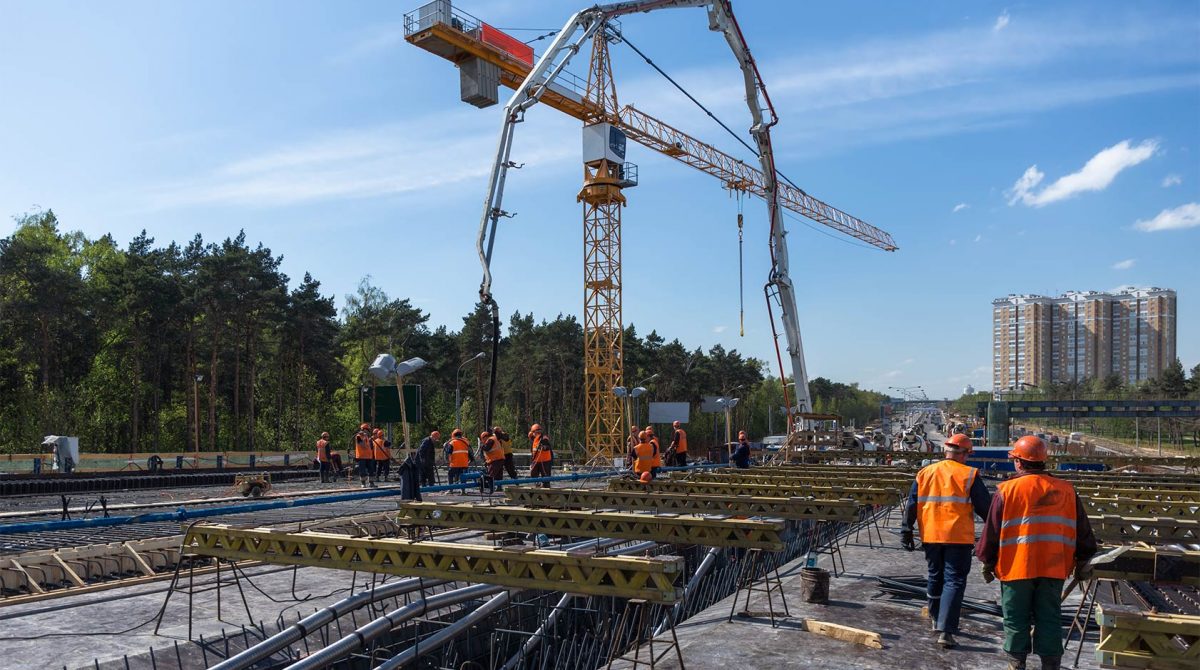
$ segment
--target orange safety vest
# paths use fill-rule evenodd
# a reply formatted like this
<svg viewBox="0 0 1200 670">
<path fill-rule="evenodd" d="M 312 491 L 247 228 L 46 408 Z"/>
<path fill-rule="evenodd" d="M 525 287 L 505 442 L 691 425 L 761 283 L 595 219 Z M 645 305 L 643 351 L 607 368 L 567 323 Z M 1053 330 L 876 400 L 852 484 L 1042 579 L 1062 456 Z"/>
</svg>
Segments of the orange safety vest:
<svg viewBox="0 0 1200 670">
<path fill-rule="evenodd" d="M 377 438 L 373 440 L 374 452 L 374 460 L 390 460 L 391 457 L 390 448 L 384 438 Z"/>
<path fill-rule="evenodd" d="M 481 449 L 484 454 L 485 462 L 489 464 L 504 459 L 504 452 L 498 441 L 494 437 L 488 439 L 481 444 Z"/>
<path fill-rule="evenodd" d="M 657 452 L 653 444 L 649 442 L 642 442 L 635 445 L 634 450 L 635 459 L 633 465 L 633 472 L 638 473 L 650 472 L 654 466 L 654 462 Z"/>
<path fill-rule="evenodd" d="M 675 436 L 676 447 L 675 452 L 686 454 L 688 450 L 687 445 L 687 433 L 682 429 L 677 429 Z"/>
<path fill-rule="evenodd" d="M 1069 482 L 1047 475 L 1026 474 L 1004 482 L 998 486 L 998 493 L 1003 499 L 1003 511 L 1001 523 L 998 560 L 994 570 L 1002 582 L 1042 577 L 1065 580 L 1073 571 L 1075 564 L 1077 495 Z"/>
<path fill-rule="evenodd" d="M 355 436 L 355 460 L 373 460 L 373 449 L 370 435 L 364 431 L 359 431 Z"/>
<path fill-rule="evenodd" d="M 322 463 L 329 462 L 328 441 L 320 439 L 316 442 L 317 460 Z"/>
<path fill-rule="evenodd" d="M 552 458 L 552 452 L 548 438 L 545 446 L 540 446 L 545 436 L 541 435 L 535 435 L 532 441 L 532 462 L 537 463 L 546 462 L 550 462 Z"/>
<path fill-rule="evenodd" d="M 651 436 L 650 441 L 654 448 L 654 452 L 653 463 L 654 467 L 663 467 L 661 448 L 657 436 Z"/>
<path fill-rule="evenodd" d="M 469 443 L 463 437 L 455 437 L 450 440 L 451 452 L 449 462 L 449 466 L 453 468 L 465 468 L 469 466 L 469 462 L 470 456 L 469 452 L 470 448 Z"/>
<path fill-rule="evenodd" d="M 978 474 L 977 469 L 950 459 L 946 459 L 921 469 L 916 475 L 917 491 L 917 517 L 922 542 L 930 544 L 973 544 L 975 540 L 973 509 L 970 497 L 970 491 Z"/>
</svg>

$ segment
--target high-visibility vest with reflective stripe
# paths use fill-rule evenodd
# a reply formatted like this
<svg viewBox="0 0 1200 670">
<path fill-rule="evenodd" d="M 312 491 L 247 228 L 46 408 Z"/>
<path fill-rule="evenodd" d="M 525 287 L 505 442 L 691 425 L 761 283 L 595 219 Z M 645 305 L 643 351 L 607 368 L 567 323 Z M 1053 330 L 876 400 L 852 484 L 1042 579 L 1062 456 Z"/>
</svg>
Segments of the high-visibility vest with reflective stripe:
<svg viewBox="0 0 1200 670">
<path fill-rule="evenodd" d="M 391 455 L 390 448 L 384 438 L 375 438 L 373 442 L 374 460 L 390 460 Z"/>
<path fill-rule="evenodd" d="M 466 439 L 459 437 L 453 437 L 450 442 L 451 452 L 449 462 L 449 466 L 453 468 L 465 468 L 469 466 L 470 454 L 469 455 L 470 446 Z"/>
<path fill-rule="evenodd" d="M 654 463 L 654 467 L 663 467 L 662 456 L 659 439 L 655 436 L 651 436 L 650 441 L 654 448 L 654 454 L 653 459 Z"/>
<path fill-rule="evenodd" d="M 946 459 L 921 469 L 916 475 L 917 491 L 917 517 L 922 542 L 932 544 L 974 544 L 975 538 L 973 512 L 970 496 L 970 491 L 978 474 L 977 469 L 950 459 Z"/>
<path fill-rule="evenodd" d="M 317 460 L 322 463 L 329 462 L 328 441 L 320 438 L 316 443 L 317 456 Z"/>
<path fill-rule="evenodd" d="M 481 450 L 483 451 L 486 463 L 491 463 L 504 459 L 504 452 L 498 441 L 494 437 L 486 439 L 481 445 Z"/>
<path fill-rule="evenodd" d="M 687 433 L 682 429 L 677 429 L 675 437 L 676 445 L 676 453 L 687 453 Z"/>
<path fill-rule="evenodd" d="M 373 460 L 373 448 L 370 435 L 364 431 L 359 431 L 355 436 L 355 460 Z"/>
<path fill-rule="evenodd" d="M 552 458 L 552 451 L 550 445 L 549 440 L 545 440 L 545 444 L 542 444 L 544 437 L 543 435 L 535 435 L 532 440 L 532 463 L 550 462 Z"/>
<path fill-rule="evenodd" d="M 1070 483 L 1045 474 L 1026 474 L 1000 484 L 997 492 L 1003 499 L 1003 510 L 999 539 L 999 552 L 995 572 L 1002 582 L 1038 578 L 1066 579 L 1074 569 L 1076 538 L 1076 494 Z"/>
<path fill-rule="evenodd" d="M 657 455 L 657 451 L 652 443 L 648 442 L 640 442 L 634 448 L 634 454 L 633 471 L 636 473 L 650 472 L 655 467 L 654 460 Z"/>
</svg>

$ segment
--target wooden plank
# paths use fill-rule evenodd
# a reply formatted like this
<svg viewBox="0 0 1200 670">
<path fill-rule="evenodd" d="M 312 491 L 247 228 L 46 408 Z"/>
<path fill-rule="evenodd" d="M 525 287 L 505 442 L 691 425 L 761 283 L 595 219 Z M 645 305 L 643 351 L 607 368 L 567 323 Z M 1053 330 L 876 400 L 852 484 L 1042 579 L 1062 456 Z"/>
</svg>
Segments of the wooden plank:
<svg viewBox="0 0 1200 670">
<path fill-rule="evenodd" d="M 833 623 L 819 621 L 811 619 L 805 619 L 802 626 L 804 630 L 835 639 L 854 643 L 876 649 L 882 649 L 883 645 L 879 634 L 874 632 Z"/>
</svg>

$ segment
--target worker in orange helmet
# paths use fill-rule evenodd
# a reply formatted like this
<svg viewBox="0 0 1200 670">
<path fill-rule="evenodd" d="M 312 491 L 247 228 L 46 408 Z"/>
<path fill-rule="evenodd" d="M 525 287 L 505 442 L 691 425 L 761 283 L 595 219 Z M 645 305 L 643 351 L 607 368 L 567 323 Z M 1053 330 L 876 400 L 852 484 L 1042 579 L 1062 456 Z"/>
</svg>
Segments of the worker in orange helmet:
<svg viewBox="0 0 1200 670">
<path fill-rule="evenodd" d="M 644 430 L 638 433 L 638 442 L 634 448 L 631 463 L 631 470 L 643 481 L 649 481 L 656 477 L 657 468 L 654 464 L 657 451 L 650 439 L 649 433 Z"/>
<path fill-rule="evenodd" d="M 486 475 L 481 483 L 484 488 L 495 490 L 495 482 L 504 478 L 504 452 L 500 440 L 490 431 L 486 430 L 480 433 L 480 450 L 485 461 Z"/>
<path fill-rule="evenodd" d="M 386 481 L 390 473 L 391 453 L 391 443 L 386 437 L 385 433 L 382 429 L 376 428 L 373 435 L 373 448 L 375 464 L 375 473 L 374 482 L 382 481 Z"/>
<path fill-rule="evenodd" d="M 990 496 L 978 470 L 964 463 L 973 448 L 970 437 L 957 433 L 943 442 L 944 459 L 923 468 L 918 472 L 911 488 L 901 529 L 901 545 L 908 551 L 915 550 L 913 524 L 918 524 L 927 565 L 927 587 L 928 609 L 934 632 L 938 633 L 937 644 L 945 648 L 953 648 L 958 645 L 954 637 L 959 631 L 960 614 L 971 564 L 971 554 L 975 540 L 973 513 L 981 519 L 986 517 L 990 503 Z"/>
<path fill-rule="evenodd" d="M 982 534 L 976 546 L 976 555 L 983 564 L 982 572 L 986 582 L 1000 578 L 1005 639 L 1003 647 L 1009 658 L 1009 669 L 1023 670 L 1030 651 L 1041 657 L 1041 668 L 1056 670 L 1061 667 L 1063 648 L 1060 607 L 1064 582 L 1072 573 L 1081 582 L 1090 579 L 1092 570 L 1088 562 L 1097 552 L 1097 543 L 1082 503 L 1071 484 L 1046 472 L 1047 449 L 1042 439 L 1032 435 L 1020 438 L 1008 454 L 1013 459 L 1016 476 L 1000 484 L 992 500 Z"/>
<path fill-rule="evenodd" d="M 531 477 L 551 477 L 551 467 L 553 455 L 551 443 L 540 425 L 535 423 L 531 427 L 529 434 L 531 444 Z M 542 482 L 542 487 L 550 488 L 549 482 Z"/>
<path fill-rule="evenodd" d="M 362 488 L 367 488 L 372 485 L 375 470 L 374 449 L 369 423 L 361 423 L 359 431 L 354 435 L 355 464 Z"/>
<path fill-rule="evenodd" d="M 462 475 L 469 467 L 471 459 L 470 446 L 461 429 L 455 428 L 452 432 L 450 441 L 446 445 L 448 453 L 448 480 L 450 484 L 458 483 Z"/>
<path fill-rule="evenodd" d="M 316 443 L 316 459 L 318 463 L 320 478 L 321 483 L 328 483 L 331 469 L 331 460 L 329 450 L 329 440 L 330 436 L 328 432 L 322 432 L 321 436 Z"/>
<path fill-rule="evenodd" d="M 687 455 L 688 449 L 686 432 L 681 426 L 681 422 L 677 420 L 672 423 L 673 433 L 667 451 L 668 458 L 667 465 L 675 467 L 685 467 L 687 464 Z"/>
<path fill-rule="evenodd" d="M 647 425 L 645 429 L 650 441 L 653 445 L 655 450 L 654 463 L 654 475 L 657 477 L 658 469 L 664 467 L 663 452 L 659 439 L 655 433 L 652 425 Z"/>
</svg>

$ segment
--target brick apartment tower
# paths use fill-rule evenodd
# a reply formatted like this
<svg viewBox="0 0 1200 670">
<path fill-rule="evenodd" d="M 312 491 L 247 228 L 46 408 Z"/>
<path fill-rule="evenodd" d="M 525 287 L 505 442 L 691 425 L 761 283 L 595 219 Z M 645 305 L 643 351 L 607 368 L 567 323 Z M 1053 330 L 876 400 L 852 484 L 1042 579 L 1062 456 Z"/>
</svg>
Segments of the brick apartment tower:
<svg viewBox="0 0 1200 670">
<path fill-rule="evenodd" d="M 1011 295 L 993 301 L 993 390 L 1018 390 L 1027 385 L 1036 386 L 1047 380 L 1055 382 L 1082 381 L 1115 373 L 1126 384 L 1156 378 L 1176 356 L 1176 292 L 1170 289 L 1144 288 L 1115 293 L 1093 292 L 1069 292 L 1054 298 L 1037 295 Z"/>
</svg>

